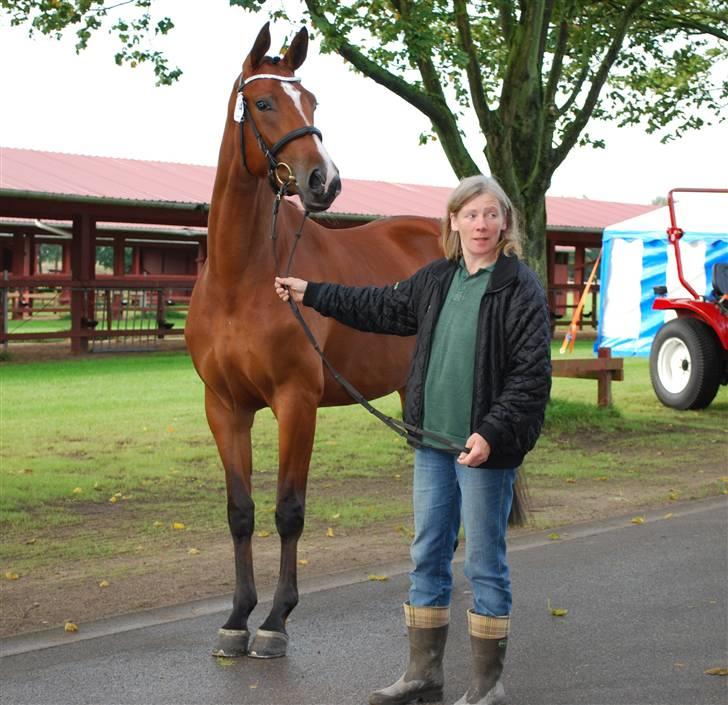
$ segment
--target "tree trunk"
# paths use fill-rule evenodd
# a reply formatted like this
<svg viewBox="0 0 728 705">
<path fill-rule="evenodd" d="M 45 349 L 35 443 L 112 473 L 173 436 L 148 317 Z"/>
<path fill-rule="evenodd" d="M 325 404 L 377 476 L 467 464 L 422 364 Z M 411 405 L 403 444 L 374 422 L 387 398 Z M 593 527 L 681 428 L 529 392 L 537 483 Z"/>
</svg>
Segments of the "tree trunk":
<svg viewBox="0 0 728 705">
<path fill-rule="evenodd" d="M 523 203 L 518 207 L 522 218 L 523 242 L 523 257 L 528 266 L 536 273 L 545 289 L 547 289 L 546 240 L 546 225 L 547 227 L 545 193 L 532 195 L 527 199 L 522 199 Z"/>
</svg>

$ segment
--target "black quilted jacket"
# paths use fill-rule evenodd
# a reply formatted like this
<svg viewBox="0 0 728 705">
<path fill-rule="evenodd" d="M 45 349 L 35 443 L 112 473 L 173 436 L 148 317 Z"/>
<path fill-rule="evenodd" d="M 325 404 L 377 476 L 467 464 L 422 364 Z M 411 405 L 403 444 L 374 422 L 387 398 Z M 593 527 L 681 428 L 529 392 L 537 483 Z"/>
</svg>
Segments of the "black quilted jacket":
<svg viewBox="0 0 728 705">
<path fill-rule="evenodd" d="M 475 384 L 471 414 L 471 431 L 481 434 L 491 446 L 490 458 L 480 467 L 503 468 L 519 466 L 527 452 L 533 448 L 540 434 L 551 384 L 550 339 L 550 321 L 544 292 L 534 273 L 516 258 L 500 255 L 481 303 L 476 348 Z M 309 282 L 303 303 L 358 330 L 407 336 L 418 335 L 407 383 L 404 416 L 406 422 L 420 427 L 423 420 L 425 379 L 434 329 L 457 265 L 442 258 L 424 267 L 408 279 L 390 286 L 357 288 L 333 284 Z"/>
</svg>

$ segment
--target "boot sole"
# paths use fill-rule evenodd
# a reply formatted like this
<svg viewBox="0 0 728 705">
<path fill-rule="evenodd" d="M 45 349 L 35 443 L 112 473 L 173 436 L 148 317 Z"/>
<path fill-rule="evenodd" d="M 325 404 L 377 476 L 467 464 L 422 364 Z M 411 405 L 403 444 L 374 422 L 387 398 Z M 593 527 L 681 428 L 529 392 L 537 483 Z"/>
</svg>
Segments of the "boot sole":
<svg viewBox="0 0 728 705">
<path fill-rule="evenodd" d="M 419 703 L 438 703 L 443 701 L 444 693 L 442 688 L 425 691 L 416 695 L 378 699 L 370 699 L 369 703 L 375 705 L 409 705 Z"/>
</svg>

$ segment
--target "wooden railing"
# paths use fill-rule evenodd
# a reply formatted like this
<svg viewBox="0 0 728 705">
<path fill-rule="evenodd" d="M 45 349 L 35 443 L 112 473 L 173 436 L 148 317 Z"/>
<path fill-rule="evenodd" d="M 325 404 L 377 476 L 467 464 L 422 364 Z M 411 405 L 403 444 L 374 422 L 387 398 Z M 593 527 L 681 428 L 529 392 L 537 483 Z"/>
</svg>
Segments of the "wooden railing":
<svg viewBox="0 0 728 705">
<path fill-rule="evenodd" d="M 598 383 L 597 388 L 597 405 L 603 407 L 612 405 L 612 398 L 611 381 L 624 381 L 623 358 L 612 358 L 610 349 L 600 348 L 596 359 L 589 358 L 559 359 L 552 360 L 552 373 L 554 377 L 563 377 L 587 379 L 596 379 Z"/>
</svg>

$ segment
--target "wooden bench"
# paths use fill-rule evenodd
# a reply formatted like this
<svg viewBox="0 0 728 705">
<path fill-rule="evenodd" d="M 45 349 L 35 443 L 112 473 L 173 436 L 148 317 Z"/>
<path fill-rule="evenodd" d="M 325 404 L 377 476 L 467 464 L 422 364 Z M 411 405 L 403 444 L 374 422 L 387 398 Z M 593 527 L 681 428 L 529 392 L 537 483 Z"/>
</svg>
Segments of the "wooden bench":
<svg viewBox="0 0 728 705">
<path fill-rule="evenodd" d="M 611 381 L 624 381 L 623 358 L 612 358 L 610 349 L 600 347 L 597 359 L 585 358 L 556 358 L 552 360 L 553 377 L 564 377 L 588 379 L 596 379 L 598 383 L 598 395 L 597 400 L 598 406 L 610 406 L 612 402 Z"/>
</svg>

